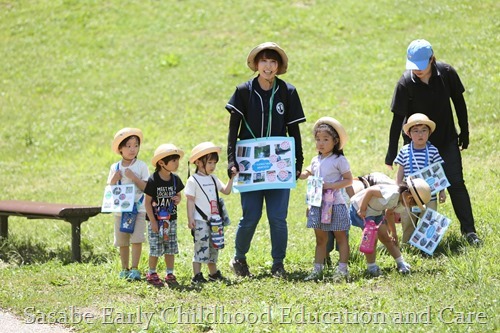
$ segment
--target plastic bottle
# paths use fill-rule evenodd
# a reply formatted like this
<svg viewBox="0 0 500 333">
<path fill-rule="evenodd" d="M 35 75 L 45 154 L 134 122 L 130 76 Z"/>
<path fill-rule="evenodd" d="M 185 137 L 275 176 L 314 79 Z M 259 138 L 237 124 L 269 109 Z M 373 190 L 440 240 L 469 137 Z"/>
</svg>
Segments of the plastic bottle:
<svg viewBox="0 0 500 333">
<path fill-rule="evenodd" d="M 328 224 L 330 224 L 332 219 L 332 208 L 334 200 L 334 192 L 332 189 L 328 189 L 324 191 L 323 195 L 322 204 L 321 219 L 321 223 Z"/>
<path fill-rule="evenodd" d="M 365 220 L 365 226 L 363 231 L 362 238 L 360 246 L 360 251 L 367 254 L 370 254 L 374 252 L 375 243 L 377 239 L 377 235 L 378 227 L 374 221 L 372 220 Z"/>
</svg>

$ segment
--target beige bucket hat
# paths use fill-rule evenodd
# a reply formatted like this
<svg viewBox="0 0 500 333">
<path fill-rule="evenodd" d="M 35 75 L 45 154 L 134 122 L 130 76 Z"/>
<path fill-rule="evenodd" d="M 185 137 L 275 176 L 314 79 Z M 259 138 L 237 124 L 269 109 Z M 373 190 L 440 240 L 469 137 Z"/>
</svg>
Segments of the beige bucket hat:
<svg viewBox="0 0 500 333">
<path fill-rule="evenodd" d="M 280 56 L 282 60 L 282 63 L 278 70 L 277 75 L 286 73 L 288 65 L 288 58 L 284 50 L 277 44 L 273 42 L 266 42 L 259 45 L 252 49 L 248 55 L 247 60 L 247 65 L 252 71 L 256 72 L 257 68 L 255 64 L 255 58 L 260 51 L 267 49 L 275 50 Z"/>
<path fill-rule="evenodd" d="M 435 131 L 436 126 L 435 122 L 434 122 L 428 118 L 425 114 L 419 113 L 415 113 L 408 118 L 407 122 L 403 127 L 404 132 L 409 136 L 409 132 L 411 128 L 412 127 L 418 125 L 427 125 L 430 129 L 430 134 Z"/>
<path fill-rule="evenodd" d="M 346 144 L 348 140 L 348 136 L 344 128 L 339 121 L 331 117 L 321 117 L 321 118 L 317 120 L 313 128 L 313 136 L 316 131 L 318 126 L 322 124 L 327 124 L 334 128 L 337 133 L 338 133 L 339 137 L 340 144 L 339 145 L 339 149 L 343 149 L 344 145 Z"/>
<path fill-rule="evenodd" d="M 215 152 L 219 154 L 221 153 L 222 148 L 213 144 L 212 142 L 203 142 L 194 147 L 191 152 L 191 157 L 190 155 L 189 162 L 193 164 L 196 160 L 205 155 Z"/>
<path fill-rule="evenodd" d="M 154 155 L 151 161 L 153 166 L 156 167 L 157 162 L 162 159 L 168 156 L 173 155 L 179 155 L 181 159 L 184 155 L 183 151 L 172 144 L 162 144 L 155 150 Z"/>
<path fill-rule="evenodd" d="M 407 184 L 410 190 L 411 194 L 418 206 L 422 210 L 426 209 L 425 205 L 431 200 L 431 191 L 430 187 L 427 182 L 423 179 L 409 176 L 407 179 Z"/>
<path fill-rule="evenodd" d="M 112 144 L 112 150 L 116 153 L 120 155 L 119 146 L 121 142 L 131 136 L 138 136 L 140 140 L 141 145 L 143 141 L 143 134 L 141 130 L 137 128 L 124 128 L 120 130 L 115 134 Z"/>
</svg>

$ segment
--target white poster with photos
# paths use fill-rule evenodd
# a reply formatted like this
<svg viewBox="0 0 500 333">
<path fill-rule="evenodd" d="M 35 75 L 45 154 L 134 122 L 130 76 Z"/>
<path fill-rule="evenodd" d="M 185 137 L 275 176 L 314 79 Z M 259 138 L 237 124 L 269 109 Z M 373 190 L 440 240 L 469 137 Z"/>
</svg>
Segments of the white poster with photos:
<svg viewBox="0 0 500 333">
<path fill-rule="evenodd" d="M 135 197 L 135 184 L 126 184 L 124 185 L 108 185 L 105 187 L 102 205 L 101 212 L 131 212 L 133 209 Z"/>
<path fill-rule="evenodd" d="M 452 220 L 434 210 L 427 208 L 422 216 L 411 237 L 409 243 L 430 255 L 432 255 L 438 245 L 441 241 Z"/>
<path fill-rule="evenodd" d="M 431 194 L 433 195 L 450 186 L 450 184 L 446 176 L 443 168 L 441 163 L 434 163 L 411 174 L 412 176 L 423 179 L 428 183 L 431 189 Z"/>
<path fill-rule="evenodd" d="M 235 180 L 233 187 L 235 192 L 245 192 L 265 189 L 296 188 L 295 169 L 295 146 L 293 137 L 269 137 L 267 138 L 262 138 L 243 140 L 238 141 L 236 147 L 236 162 L 238 163 L 239 173 Z"/>
</svg>

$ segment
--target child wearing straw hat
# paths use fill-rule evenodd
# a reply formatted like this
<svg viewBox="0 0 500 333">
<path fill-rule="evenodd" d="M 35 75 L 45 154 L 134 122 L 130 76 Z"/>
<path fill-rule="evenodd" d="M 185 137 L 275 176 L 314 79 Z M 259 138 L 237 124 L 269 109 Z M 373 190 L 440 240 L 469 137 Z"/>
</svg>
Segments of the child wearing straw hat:
<svg viewBox="0 0 500 333">
<path fill-rule="evenodd" d="M 371 219 L 378 225 L 377 237 L 385 246 L 396 262 L 398 271 L 403 274 L 409 274 L 411 269 L 410 265 L 405 262 L 400 250 L 388 233 L 387 222 L 385 219 L 385 213 L 388 209 L 400 214 L 406 210 L 417 205 L 420 209 L 425 210 L 425 205 L 430 201 L 431 195 L 431 190 L 428 184 L 423 179 L 410 177 L 407 178 L 407 182 L 402 182 L 399 186 L 395 185 L 375 185 L 363 190 L 351 197 L 350 216 L 351 224 L 364 225 L 364 220 Z M 379 267 L 376 263 L 376 246 L 377 242 L 375 241 L 372 253 L 365 253 L 368 274 L 372 276 L 377 276 L 381 275 L 381 271 Z"/>
<path fill-rule="evenodd" d="M 434 163 L 442 163 L 444 162 L 439 153 L 437 148 L 428 141 L 429 136 L 435 131 L 436 124 L 425 115 L 420 113 L 416 113 L 409 117 L 407 122 L 403 127 L 404 132 L 412 140 L 409 144 L 402 147 L 397 156 L 394 163 L 398 165 L 398 170 L 396 179 L 397 185 L 404 180 L 411 174 Z M 405 213 L 401 214 L 401 222 L 403 231 L 402 238 L 402 243 L 407 243 L 414 231 L 417 220 L 422 212 L 417 211 L 417 215 L 409 214 Z M 430 201 L 426 206 L 437 211 L 437 196 L 433 195 Z M 439 199 L 440 203 L 444 203 L 446 199 L 446 195 L 444 189 L 439 192 Z"/>
<path fill-rule="evenodd" d="M 322 117 L 316 121 L 313 130 L 318 154 L 313 158 L 309 167 L 300 175 L 299 179 L 317 179 L 321 182 L 322 200 L 320 207 L 312 205 L 308 208 L 307 227 L 314 229 L 316 238 L 315 261 L 312 273 L 305 278 L 306 281 L 322 279 L 329 232 L 333 232 L 339 248 L 339 264 L 333 278 L 339 280 L 348 277 L 349 246 L 347 233 L 350 227 L 348 211 L 341 189 L 352 184 L 352 175 L 348 161 L 343 154 L 343 150 L 348 138 L 344 128 L 336 119 L 329 117 Z"/>
<path fill-rule="evenodd" d="M 149 259 L 149 270 L 146 277 L 147 282 L 153 286 L 160 287 L 164 285 L 162 280 L 159 277 L 156 270 L 158 261 L 158 257 L 164 256 L 166 267 L 165 283 L 170 287 L 174 287 L 178 285 L 174 270 L 175 255 L 178 254 L 177 231 L 177 206 L 181 200 L 181 196 L 180 192 L 185 188 L 179 176 L 175 173 L 179 166 L 179 160 L 183 157 L 184 152 L 172 144 L 162 144 L 155 151 L 151 162 L 155 169 L 155 171 L 149 178 L 144 191 L 146 195 L 145 204 L 148 217 L 150 222 L 148 228 L 150 250 Z"/>
<path fill-rule="evenodd" d="M 149 171 L 145 162 L 137 159 L 138 154 L 143 140 L 143 134 L 141 130 L 137 128 L 123 128 L 115 134 L 112 144 L 112 150 L 117 154 L 121 156 L 121 160 L 111 165 L 107 181 L 107 185 L 134 184 L 136 188 L 135 195 L 135 202 L 137 213 L 134 227 L 132 233 L 124 232 L 120 231 L 120 227 L 122 218 L 122 213 L 116 213 L 114 216 L 115 220 L 114 227 L 114 246 L 119 247 L 122 270 L 119 274 L 119 277 L 129 280 L 141 280 L 141 275 L 138 266 L 142 250 L 142 245 L 145 241 L 145 222 L 146 210 L 143 201 L 144 201 L 143 192 L 149 175 Z M 129 266 L 130 260 L 130 244 L 132 248 L 131 253 L 131 266 Z"/>
<path fill-rule="evenodd" d="M 188 226 L 191 230 L 194 240 L 193 273 L 192 284 L 204 283 L 207 282 L 201 271 L 201 264 L 207 264 L 209 270 L 208 281 L 216 281 L 223 280 L 223 276 L 217 267 L 218 251 L 221 245 L 215 245 L 211 237 L 211 221 L 217 221 L 222 224 L 221 217 L 223 213 L 218 202 L 218 192 L 228 195 L 231 191 L 234 178 L 236 174 L 236 167 L 232 171 L 231 177 L 227 184 L 223 184 L 213 173 L 219 160 L 219 155 L 221 152 L 221 147 L 216 146 L 211 142 L 203 142 L 193 148 L 188 162 L 196 165 L 195 173 L 189 177 L 186 184 L 185 193 L 187 200 L 187 206 Z"/>
</svg>

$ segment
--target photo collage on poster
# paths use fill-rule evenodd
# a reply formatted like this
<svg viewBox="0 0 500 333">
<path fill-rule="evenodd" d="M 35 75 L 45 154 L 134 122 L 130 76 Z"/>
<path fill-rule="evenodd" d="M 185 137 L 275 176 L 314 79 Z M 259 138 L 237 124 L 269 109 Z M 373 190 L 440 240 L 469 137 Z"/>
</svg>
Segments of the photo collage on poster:
<svg viewBox="0 0 500 333">
<path fill-rule="evenodd" d="M 125 185 L 110 185 L 106 186 L 104 193 L 101 211 L 104 212 L 131 212 L 133 209 L 135 197 L 135 184 L 127 184 Z"/>
<path fill-rule="evenodd" d="M 244 140 L 238 141 L 236 148 L 236 160 L 238 164 L 239 172 L 234 187 L 236 191 L 243 192 L 261 189 L 284 188 L 291 188 L 295 187 L 295 157 L 294 140 L 290 137 L 270 137 L 266 138 Z"/>
<path fill-rule="evenodd" d="M 417 172 L 410 174 L 412 176 L 423 179 L 428 183 L 431 189 L 431 194 L 433 195 L 450 186 L 450 184 L 446 176 L 442 167 L 441 163 L 435 163 L 421 169 Z"/>
<path fill-rule="evenodd" d="M 427 208 L 422 216 L 411 237 L 409 243 L 414 246 L 420 249 L 431 256 L 441 241 L 451 222 L 450 219 L 434 210 Z"/>
</svg>

